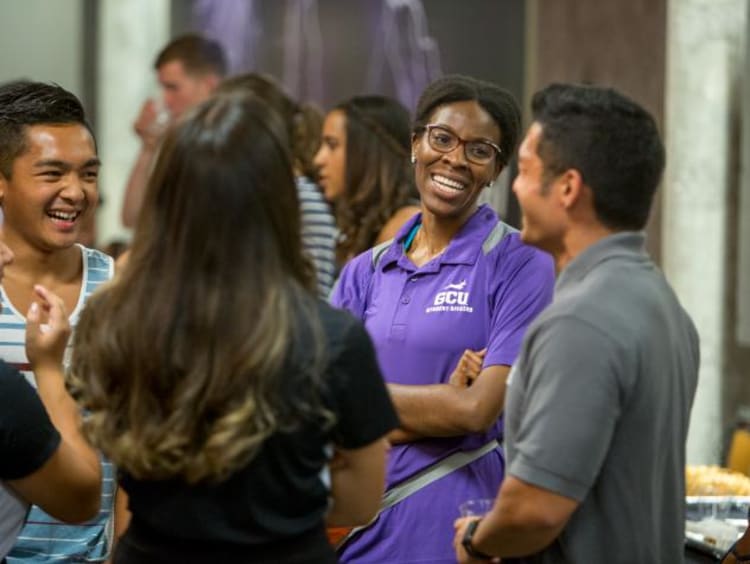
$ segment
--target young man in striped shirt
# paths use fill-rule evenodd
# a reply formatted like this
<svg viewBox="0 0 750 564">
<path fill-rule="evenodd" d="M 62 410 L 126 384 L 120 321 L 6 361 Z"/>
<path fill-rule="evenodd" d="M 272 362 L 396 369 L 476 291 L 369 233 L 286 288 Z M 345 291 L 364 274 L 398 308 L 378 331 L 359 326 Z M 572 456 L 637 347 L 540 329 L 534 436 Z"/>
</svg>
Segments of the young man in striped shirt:
<svg viewBox="0 0 750 564">
<path fill-rule="evenodd" d="M 78 98 L 57 85 L 20 81 L 0 86 L 0 202 L 4 216 L 0 239 L 14 252 L 15 260 L 6 269 L 0 292 L 2 311 L 0 315 L 0 358 L 19 369 L 34 383 L 24 348 L 25 316 L 34 297 L 34 285 L 41 284 L 62 298 L 73 327 L 87 297 L 113 274 L 113 261 L 103 253 L 75 244 L 82 226 L 89 215 L 94 213 L 98 199 L 97 178 L 100 163 L 94 138 Z M 18 541 L 7 557 L 9 564 L 20 562 L 106 561 L 110 542 L 115 486 L 112 465 L 102 461 L 103 480 L 101 509 L 98 516 L 80 526 L 63 524 L 36 507 L 32 508 Z"/>
</svg>

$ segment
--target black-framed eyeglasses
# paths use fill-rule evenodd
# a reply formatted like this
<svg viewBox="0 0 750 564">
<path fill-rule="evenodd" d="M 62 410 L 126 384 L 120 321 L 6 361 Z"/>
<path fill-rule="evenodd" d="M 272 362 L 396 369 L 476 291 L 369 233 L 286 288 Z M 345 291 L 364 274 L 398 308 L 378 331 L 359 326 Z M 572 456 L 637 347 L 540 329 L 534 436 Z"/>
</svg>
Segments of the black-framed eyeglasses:
<svg viewBox="0 0 750 564">
<path fill-rule="evenodd" d="M 455 149 L 459 144 L 463 144 L 465 158 L 475 164 L 484 165 L 490 163 L 495 155 L 499 157 L 502 153 L 501 148 L 493 142 L 486 140 L 466 140 L 461 138 L 448 128 L 438 124 L 429 124 L 423 127 L 427 133 L 427 140 L 430 147 L 436 151 L 443 153 L 448 153 Z"/>
</svg>

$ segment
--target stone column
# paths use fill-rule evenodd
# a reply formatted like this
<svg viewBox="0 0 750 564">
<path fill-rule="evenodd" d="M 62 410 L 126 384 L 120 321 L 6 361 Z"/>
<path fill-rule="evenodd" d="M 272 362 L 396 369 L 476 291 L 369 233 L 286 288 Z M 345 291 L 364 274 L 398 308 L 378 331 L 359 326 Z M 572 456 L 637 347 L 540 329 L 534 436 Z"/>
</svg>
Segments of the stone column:
<svg viewBox="0 0 750 564">
<path fill-rule="evenodd" d="M 744 347 L 750 347 L 750 47 L 747 43 L 747 38 L 750 34 L 750 20 L 746 24 L 745 33 L 743 86 L 741 99 L 742 111 L 742 128 L 741 139 L 742 145 L 740 194 L 738 200 L 739 217 L 738 236 L 738 282 L 736 295 L 737 307 L 736 329 L 738 344 Z"/>
<path fill-rule="evenodd" d="M 697 394 L 693 408 L 687 450 L 688 463 L 718 463 L 722 448 L 722 389 L 727 367 L 728 341 L 734 336 L 728 332 L 726 301 L 730 255 L 729 235 L 732 212 L 729 206 L 729 196 L 735 188 L 737 149 L 731 138 L 737 91 L 740 77 L 746 14 L 746 0 L 671 0 L 668 5 L 667 48 L 666 130 L 667 168 L 663 185 L 662 231 L 663 243 L 662 264 L 667 277 L 696 324 L 701 338 L 701 367 Z"/>
<path fill-rule="evenodd" d="M 115 238 L 128 238 L 128 232 L 122 225 L 120 217 L 122 198 L 130 170 L 139 149 L 139 142 L 131 127 L 144 100 L 159 93 L 152 65 L 156 55 L 169 39 L 170 21 L 170 0 L 101 0 L 99 8 L 97 109 L 97 134 L 100 157 L 103 163 L 99 184 L 105 203 L 99 215 L 98 228 L 98 241 L 104 244 Z"/>
</svg>

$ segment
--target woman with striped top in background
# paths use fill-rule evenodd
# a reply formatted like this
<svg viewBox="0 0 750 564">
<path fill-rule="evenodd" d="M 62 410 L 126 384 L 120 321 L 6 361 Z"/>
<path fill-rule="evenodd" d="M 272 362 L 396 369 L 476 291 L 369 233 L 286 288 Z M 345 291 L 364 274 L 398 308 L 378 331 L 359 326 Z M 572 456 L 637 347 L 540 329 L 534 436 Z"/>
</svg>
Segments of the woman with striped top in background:
<svg viewBox="0 0 750 564">
<path fill-rule="evenodd" d="M 300 209 L 302 246 L 307 256 L 312 260 L 316 270 L 319 296 L 326 299 L 332 287 L 335 276 L 335 249 L 337 233 L 336 225 L 330 206 L 315 183 L 317 179 L 317 169 L 313 162 L 313 158 L 320 143 L 322 116 L 316 108 L 309 104 L 299 104 L 285 94 L 281 87 L 269 76 L 251 73 L 231 77 L 224 81 L 219 88 L 219 92 L 246 92 L 259 97 L 273 109 L 283 121 L 286 128 L 290 154 L 292 158 Z"/>
</svg>

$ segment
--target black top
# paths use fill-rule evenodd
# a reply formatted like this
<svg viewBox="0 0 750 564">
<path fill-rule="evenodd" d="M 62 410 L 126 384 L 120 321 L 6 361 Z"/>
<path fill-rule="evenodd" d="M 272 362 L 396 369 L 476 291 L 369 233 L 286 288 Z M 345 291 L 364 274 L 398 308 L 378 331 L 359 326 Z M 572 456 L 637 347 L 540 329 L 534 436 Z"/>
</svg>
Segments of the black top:
<svg viewBox="0 0 750 564">
<path fill-rule="evenodd" d="M 58 447 L 61 439 L 59 434 L 52 424 L 36 390 L 28 383 L 22 374 L 0 360 L 0 479 L 5 480 L 19 479 L 28 476 L 40 468 L 52 455 Z"/>
<path fill-rule="evenodd" d="M 309 422 L 293 432 L 278 433 L 269 438 L 249 464 L 222 483 L 189 485 L 181 481 L 142 481 L 123 474 L 121 483 L 129 495 L 129 506 L 133 516 L 132 532 L 137 533 L 140 544 L 171 546 L 170 551 L 181 549 L 187 553 L 209 552 L 216 542 L 225 550 L 258 550 L 267 545 L 290 545 L 283 540 L 308 539 L 314 545 L 325 544 L 323 521 L 328 505 L 328 489 L 321 476 L 329 458 L 328 445 L 333 444 L 350 450 L 363 447 L 383 436 L 399 424 L 380 373 L 372 344 L 362 325 L 348 314 L 320 302 L 320 317 L 327 340 L 328 367 L 325 373 L 324 404 L 336 417 L 333 427 L 326 430 L 319 422 Z M 283 387 L 290 394 L 300 394 L 299 376 L 285 371 Z"/>
</svg>

